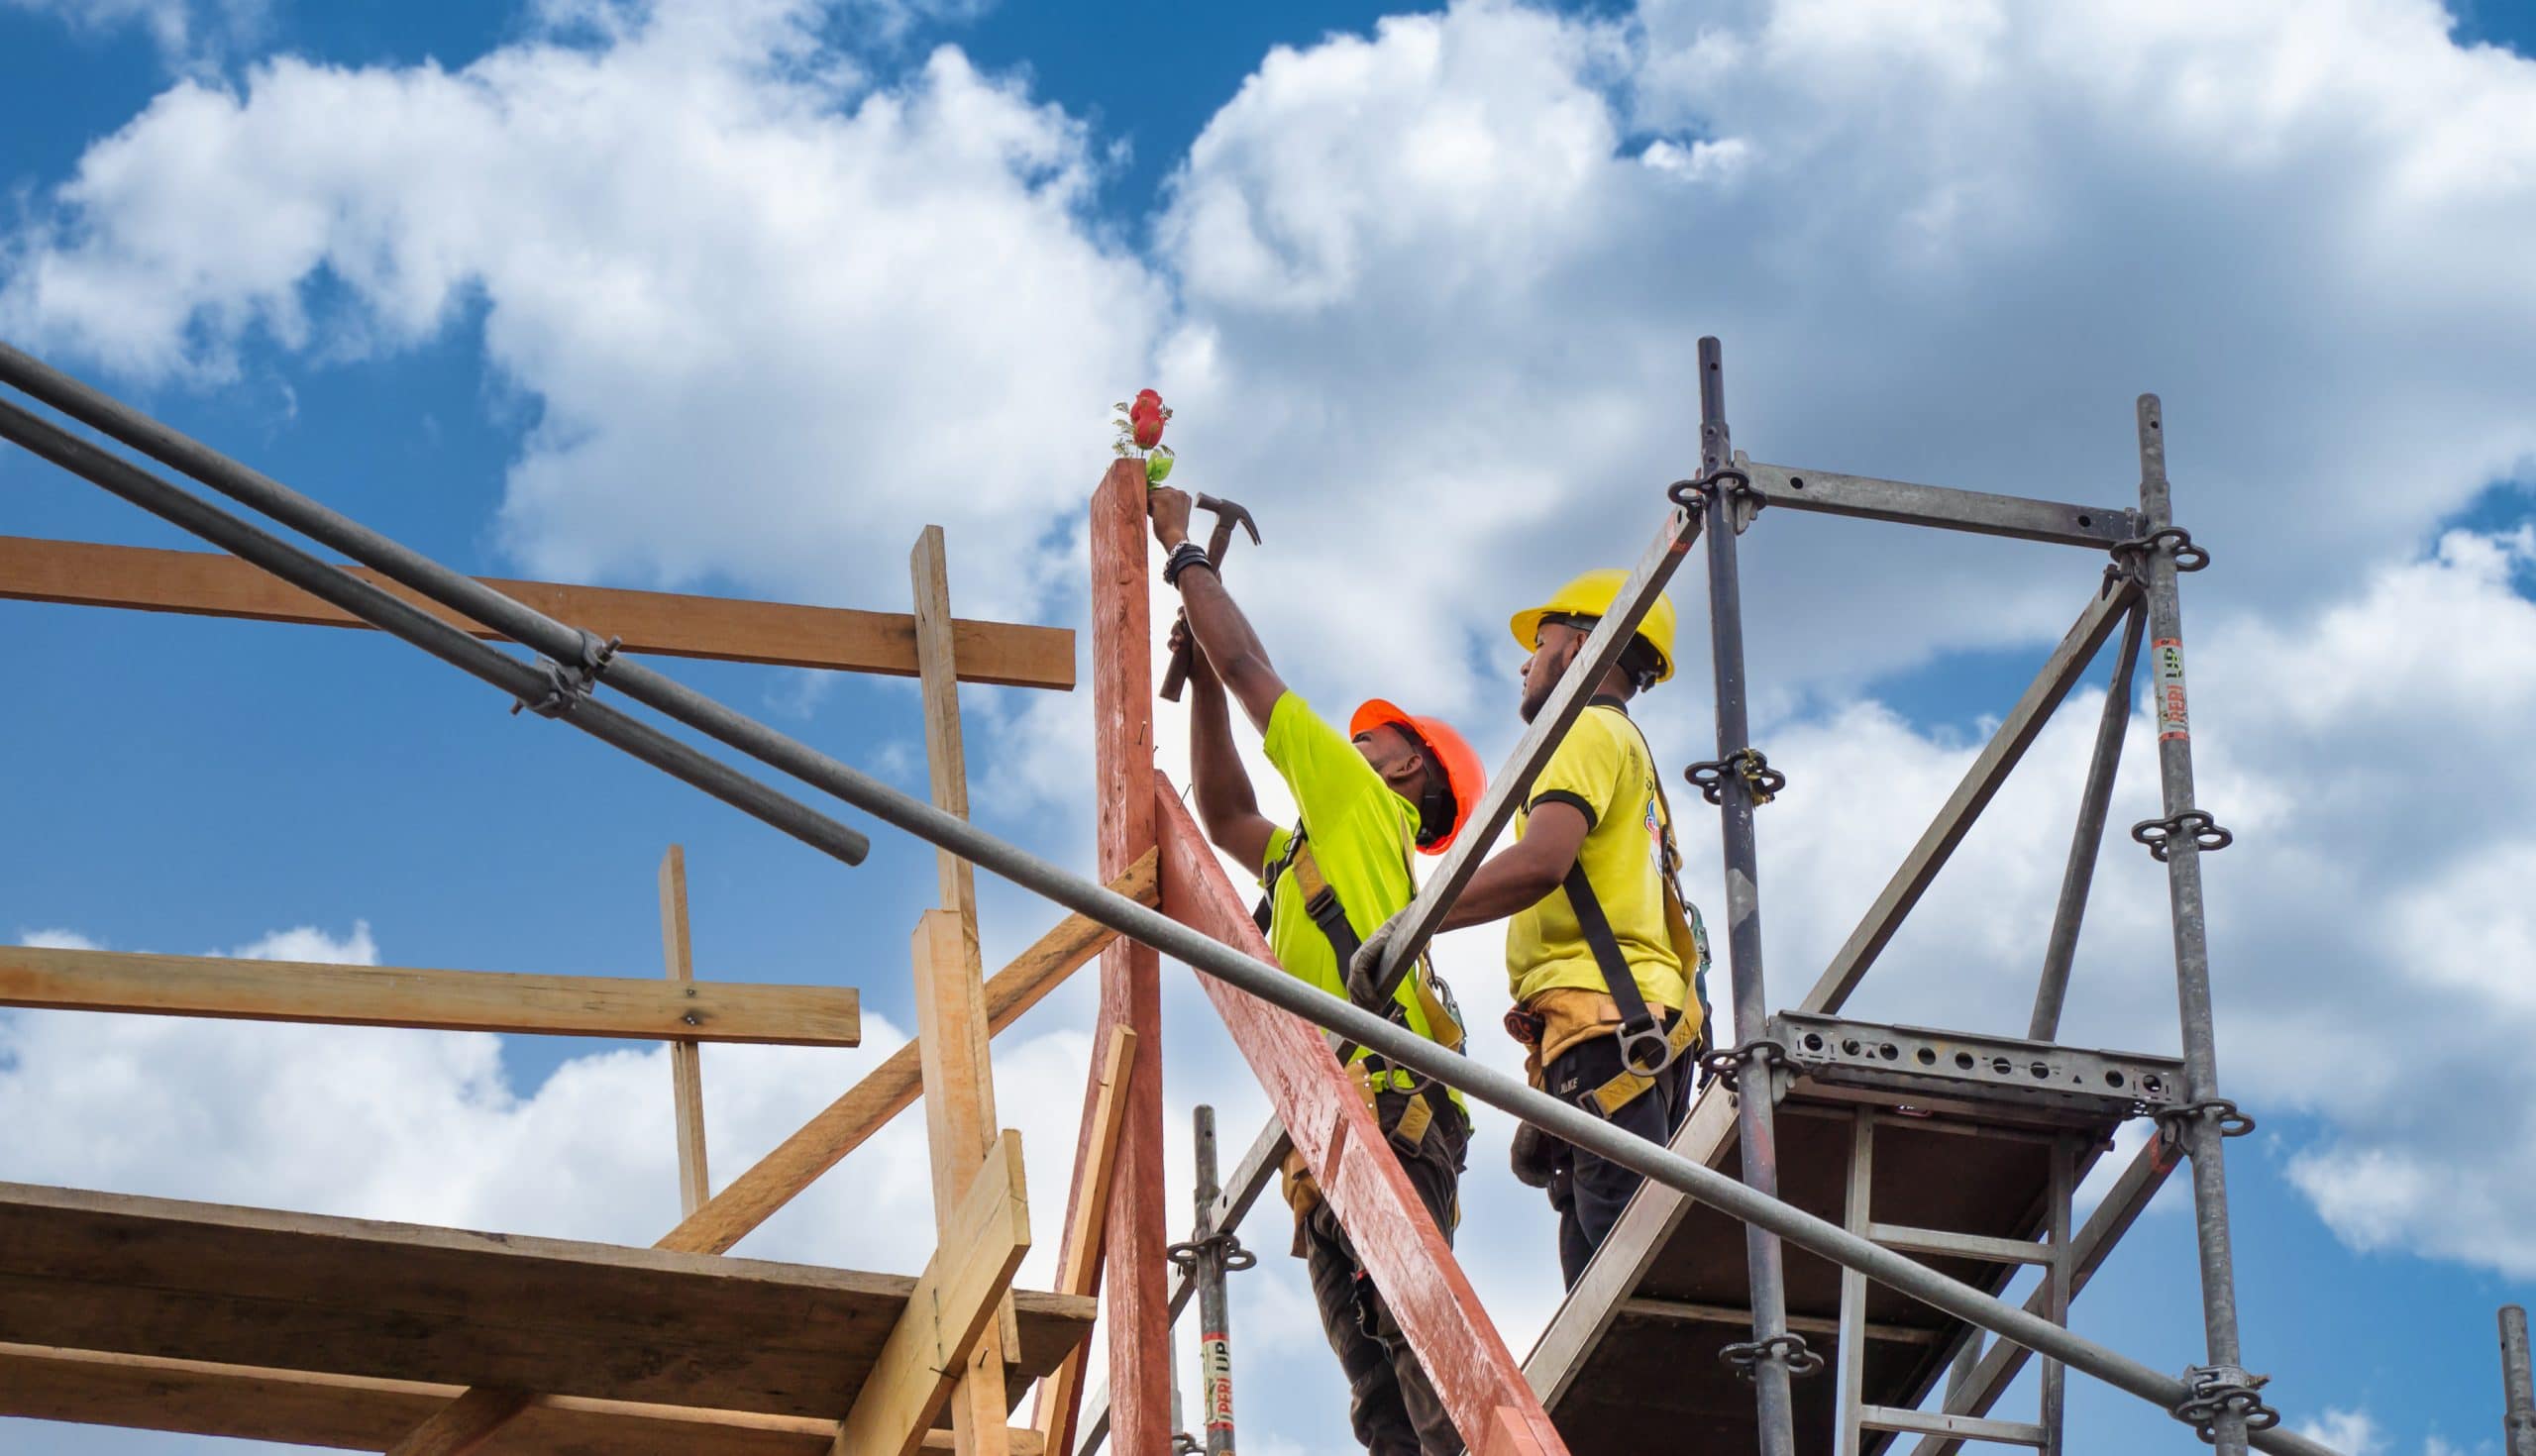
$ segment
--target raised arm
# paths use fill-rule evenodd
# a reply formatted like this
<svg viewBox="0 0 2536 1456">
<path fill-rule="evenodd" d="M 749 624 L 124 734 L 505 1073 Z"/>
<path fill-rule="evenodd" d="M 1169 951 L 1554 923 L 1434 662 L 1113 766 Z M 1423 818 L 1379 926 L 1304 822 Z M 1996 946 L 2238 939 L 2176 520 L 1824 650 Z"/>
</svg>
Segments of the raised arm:
<svg viewBox="0 0 2536 1456">
<path fill-rule="evenodd" d="M 1197 816 L 1213 844 L 1256 873 L 1263 864 L 1274 826 L 1259 810 L 1251 780 L 1238 756 L 1230 730 L 1226 690 L 1203 651 L 1193 653 L 1187 685 L 1191 714 L 1192 788 Z"/>
<path fill-rule="evenodd" d="M 1192 569 L 1180 572 L 1177 581 L 1191 628 L 1202 654 L 1213 666 L 1218 681 L 1240 704 L 1255 728 L 1265 734 L 1275 704 L 1286 690 L 1256 634 L 1215 571 Z M 1164 486 L 1148 491 L 1148 508 L 1157 540 L 1167 553 L 1187 542 L 1192 499 L 1187 493 Z"/>
</svg>

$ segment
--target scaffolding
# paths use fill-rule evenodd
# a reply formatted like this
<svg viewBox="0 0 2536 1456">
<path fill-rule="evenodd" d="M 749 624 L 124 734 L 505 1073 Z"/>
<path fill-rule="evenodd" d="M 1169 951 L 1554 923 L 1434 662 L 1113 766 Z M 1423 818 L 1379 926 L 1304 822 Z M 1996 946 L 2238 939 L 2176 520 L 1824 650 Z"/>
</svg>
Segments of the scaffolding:
<svg viewBox="0 0 2536 1456">
<path fill-rule="evenodd" d="M 852 1041 L 852 996 L 692 982 L 679 854 L 661 870 L 666 978 L 650 988 L 345 981 L 344 969 L 189 970 L 83 952 L 0 960 L 0 1003 L 655 1036 L 673 1043 L 686 1219 L 652 1252 L 0 1185 L 0 1311 L 1 1411 L 444 1456 L 473 1451 L 1087 1451 L 1102 1438 L 1139 1456 L 1174 1449 L 1171 1320 L 1235 1248 L 1230 1237 L 1289 1148 L 1301 1154 L 1476 1456 L 1640 1449 L 1653 1429 L 1685 1449 L 1853 1455 L 1917 1434 L 1923 1456 L 1974 1440 L 2062 1449 L 2062 1370 L 2074 1368 L 2172 1413 L 2223 1452 L 2330 1453 L 2278 1424 L 2238 1350 L 2223 1139 L 2252 1125 L 2217 1089 L 2198 861 L 2229 838 L 2194 801 L 2176 576 L 2208 560 L 2171 518 L 2158 401 L 2139 401 L 2140 505 L 2092 508 L 1764 465 L 1732 448 L 1717 341 L 1700 342 L 1701 472 L 1664 490 L 1658 532 L 1391 940 L 1386 978 L 1405 974 L 1660 591 L 1705 538 L 1719 755 L 1691 773 L 1721 813 L 1736 1040 L 1668 1147 L 1642 1140 L 1284 974 L 1155 757 L 1143 467 L 1118 461 L 1093 493 L 1090 520 L 1098 880 L 1069 872 L 968 823 L 956 681 L 1073 686 L 1071 633 L 952 620 L 940 532 L 919 539 L 905 617 L 476 579 L 452 572 L 5 345 L 0 382 L 359 564 L 339 568 L 16 403 L 0 401 L 0 436 L 241 558 L 0 540 L 0 596 L 380 628 L 851 866 L 864 834 L 601 699 L 604 688 L 938 847 L 941 897 L 914 930 L 919 1036 L 719 1196 L 707 1195 L 693 1041 L 804 1037 L 816 1018 L 780 997 L 811 996 L 832 1040 Z M 2107 554 L 2077 621 L 1807 996 L 1773 1016 L 1763 976 L 1753 810 L 1784 782 L 1748 738 L 1736 539 L 1770 507 L 2007 536 Z M 1840 1017 L 1842 1005 L 2049 717 L 2118 628 L 2124 630 L 2027 1039 L 1884 1026 Z M 1527 1360 L 1515 1359 L 1339 1067 L 1359 1045 L 1649 1179 Z M 2128 683 L 2145 638 L 2152 664 L 2165 816 L 2131 829 L 2168 871 L 2183 1057 L 2071 1049 L 2053 1040 L 2128 716 Z M 719 1258 L 741 1237 L 924 1092 L 940 1249 L 917 1281 Z M 1103 965 L 1091 1071 L 1054 1291 L 1010 1289 L 1029 1231 L 1014 1134 L 997 1131 L 988 1039 L 1096 954 Z M 919 675 L 933 782 L 930 803 L 902 793 L 658 674 L 651 653 Z M 1160 957 L 1191 965 L 1277 1113 L 1199 1213 L 1177 1279 L 1163 1211 Z M 2191 1164 L 2207 1347 L 2180 1380 L 2069 1331 L 2066 1306 L 2173 1167 Z M 1073 912 L 994 979 L 979 964 L 973 865 Z M 2074 1232 L 2071 1194 L 2121 1121 L 2141 1114 L 2160 1128 Z M 2043 1359 L 2033 1421 L 1988 1413 L 2026 1359 Z M 1110 1390 L 1077 1414 L 1098 1290 Z M 2015 1268 L 2046 1271 L 2023 1306 L 1998 1298 Z M 1006 1423 L 1029 1379 L 1044 1382 L 1028 1427 Z"/>
</svg>

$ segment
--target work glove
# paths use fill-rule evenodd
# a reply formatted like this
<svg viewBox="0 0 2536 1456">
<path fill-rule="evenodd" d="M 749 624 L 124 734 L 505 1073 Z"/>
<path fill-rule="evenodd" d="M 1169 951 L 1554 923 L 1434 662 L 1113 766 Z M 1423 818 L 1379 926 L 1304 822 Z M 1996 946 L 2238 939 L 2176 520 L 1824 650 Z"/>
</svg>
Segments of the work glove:
<svg viewBox="0 0 2536 1456">
<path fill-rule="evenodd" d="M 1345 985 L 1350 1001 L 1363 1009 L 1383 1011 L 1387 998 L 1382 995 L 1380 983 L 1382 963 L 1392 942 L 1396 939 L 1405 910 L 1387 919 L 1365 939 L 1345 970 Z"/>
<path fill-rule="evenodd" d="M 1549 1186 L 1555 1167 L 1554 1153 L 1561 1143 L 1532 1123 L 1518 1123 L 1510 1144 L 1510 1165 L 1515 1178 L 1529 1188 L 1545 1189 Z"/>
</svg>

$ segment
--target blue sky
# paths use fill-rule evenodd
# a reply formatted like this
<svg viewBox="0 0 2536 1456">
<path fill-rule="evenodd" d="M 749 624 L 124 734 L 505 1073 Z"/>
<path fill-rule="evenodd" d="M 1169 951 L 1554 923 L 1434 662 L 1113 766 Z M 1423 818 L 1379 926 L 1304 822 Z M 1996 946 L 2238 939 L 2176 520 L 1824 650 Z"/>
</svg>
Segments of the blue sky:
<svg viewBox="0 0 2536 1456">
<path fill-rule="evenodd" d="M 2505 1052 L 2529 1029 L 2530 722 L 2536 304 L 2519 244 L 2536 220 L 2536 7 L 2336 0 L 2282 21 L 1933 5 L 1916 24 L 1839 3 L 1453 8 L 859 3 L 347 5 L 0 2 L 0 331 L 301 489 L 465 570 L 898 608 L 915 528 L 943 520 L 964 612 L 1081 625 L 1080 500 L 1106 456 L 1105 403 L 1150 378 L 1175 399 L 1192 476 L 1264 508 L 1262 627 L 1289 676 L 1325 707 L 1386 690 L 1455 714 L 1491 759 L 1513 742 L 1505 613 L 1569 571 L 1635 552 L 1651 487 L 1685 468 L 1689 340 L 1724 334 L 1739 442 L 1763 459 L 2092 501 L 2132 489 L 2131 395 L 2165 393 L 2181 514 L 2220 559 L 2189 596 L 2207 799 L 2245 836 L 2211 871 L 2225 1069 L 2264 1130 L 2232 1151 L 2249 1351 L 2285 1409 L 2380 1456 L 2496 1450 L 2491 1306 L 2528 1296 L 2536 1249 L 2508 1216 L 2536 1192 L 2536 1086 Z M 0 603 L 16 710 L 0 714 L 0 936 L 63 932 L 119 950 L 375 954 L 385 964 L 650 976 L 659 964 L 652 878 L 664 844 L 686 845 L 701 975 L 860 986 L 877 1027 L 906 1027 L 904 937 L 933 891 L 931 850 L 888 831 L 850 872 L 375 635 Z M 665 1096 L 560 1152 L 564 1111 L 655 1090 L 649 1049 L 503 1040 L 273 1031 L 67 1032 L 61 1018 L 0 1014 L 0 1104 L 25 1120 L 0 1177 L 645 1241 L 672 1217 Z M 1762 824 L 1775 996 L 1810 977 L 2083 597 L 2097 562 L 2004 542 L 1936 542 L 1801 516 L 1747 538 L 1760 730 L 1801 790 Z M 2094 706 L 2081 697 L 1984 830 L 1871 982 L 1860 1015 L 2014 1029 Z M 1069 863 L 1089 863 L 1085 696 L 967 690 L 980 817 Z M 679 677 L 919 792 L 922 741 L 906 684 L 680 662 Z M 2118 849 L 2081 958 L 2070 1039 L 2171 1046 L 2158 882 Z M 2188 1217 L 2168 1197 L 2080 1305 L 2088 1333 L 2171 1369 L 2195 1352 Z M 1243 1374 L 1263 1450 L 1324 1450 L 1344 1434 L 1332 1376 L 1283 1270 L 1236 1316 L 1263 1332 Z M 1043 1190 L 1062 1187 L 1089 1002 L 1078 985 L 1027 1023 L 1004 1090 Z M 1502 1128 L 1480 1128 L 1467 1251 L 1512 1328 L 1546 1310 L 1547 1215 L 1495 1170 Z M 710 1062 L 723 1178 L 871 1057 Z M 14 453 L 0 459 L 0 533 L 167 546 L 192 544 L 85 485 Z M 921 1252 L 830 1192 L 742 1251 L 910 1270 Z M 175 1107 L 223 1130 L 191 1156 L 99 1087 L 32 1085 L 77 1050 L 138 1058 Z M 1191 988 L 1175 987 L 1174 1145 L 1194 1099 L 1257 1115 Z M 410 1106 L 401 1125 L 279 1101 L 257 1068 L 303 1054 Z M 2170 1420 L 2076 1380 L 2073 1451 L 2185 1449 Z M 2484 791 L 2390 824 L 2368 788 L 2402 750 Z M 386 1168 L 279 1166 L 304 1120 L 416 1144 Z M 1688 672 L 1651 729 L 1669 761 L 1705 756 L 1706 689 Z M 1054 912 L 982 881 L 990 962 L 1038 934 Z M 17 1428 L 42 1451 L 183 1451 L 212 1443 Z M 1474 930 L 1445 948 L 1466 1005 L 1493 995 L 1495 946 Z M 2389 1088 L 2380 1067 L 2460 1035 L 2436 1074 Z"/>
</svg>

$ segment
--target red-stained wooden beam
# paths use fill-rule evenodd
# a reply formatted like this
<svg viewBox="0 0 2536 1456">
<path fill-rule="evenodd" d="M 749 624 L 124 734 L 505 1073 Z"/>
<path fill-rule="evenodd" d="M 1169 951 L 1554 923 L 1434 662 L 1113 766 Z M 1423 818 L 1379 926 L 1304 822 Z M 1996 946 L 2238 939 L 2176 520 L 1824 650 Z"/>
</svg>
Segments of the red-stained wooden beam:
<svg viewBox="0 0 2536 1456">
<path fill-rule="evenodd" d="M 1263 1087 L 1456 1424 L 1477 1456 L 1563 1456 L 1566 1449 L 1430 1216 L 1426 1213 L 1367 1109 L 1320 1034 L 1303 1020 L 1212 978 L 1199 979 Z M 1272 953 L 1169 779 L 1156 774 L 1153 800 L 1161 852 L 1162 910 L 1172 918 L 1261 960 Z M 1121 1452 L 1155 1449 L 1127 1443 Z"/>
<path fill-rule="evenodd" d="M 1100 1007 L 1093 1045 L 1107 1045 L 1111 1027 L 1124 1026 L 1137 1034 L 1101 1245 L 1113 1450 L 1123 1453 L 1164 1452 L 1172 1446 L 1167 1231 L 1164 1196 L 1159 955 L 1150 948 L 1121 937 L 1102 953 Z M 1146 562 L 1146 480 L 1140 460 L 1114 462 L 1095 493 L 1091 506 L 1092 661 L 1100 865 L 1106 878 L 1132 865 L 1155 845 L 1151 602 Z M 1095 1127 L 1100 1078 L 1096 1069 L 1090 1081 L 1075 1167 L 1081 1172 Z M 1077 1385 L 1054 1431 L 1061 1437 L 1054 1450 L 1071 1451 L 1081 1393 Z M 1070 1243 L 1086 1191 L 1079 1183 L 1069 1196 L 1066 1240 Z"/>
</svg>

